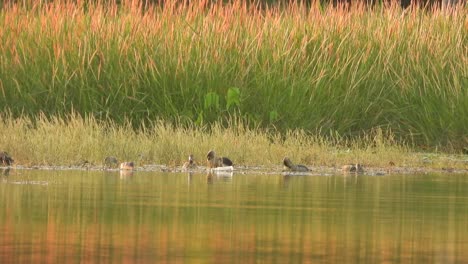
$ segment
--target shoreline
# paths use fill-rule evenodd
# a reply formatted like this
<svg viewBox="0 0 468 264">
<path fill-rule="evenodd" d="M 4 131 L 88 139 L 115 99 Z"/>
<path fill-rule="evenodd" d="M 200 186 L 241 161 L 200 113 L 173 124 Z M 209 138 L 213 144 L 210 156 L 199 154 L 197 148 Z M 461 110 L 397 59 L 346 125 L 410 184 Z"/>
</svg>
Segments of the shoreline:
<svg viewBox="0 0 468 264">
<path fill-rule="evenodd" d="M 171 166 L 155 164 L 148 165 L 138 166 L 133 170 L 129 171 L 121 170 L 117 168 L 105 168 L 101 165 L 79 166 L 47 166 L 43 165 L 39 166 L 26 166 L 20 165 L 8 167 L 0 167 L 0 173 L 4 174 L 6 170 L 10 173 L 16 170 L 32 170 L 55 171 L 89 171 L 109 173 L 118 173 L 128 175 L 150 172 L 167 173 L 184 173 L 195 174 L 218 175 L 222 176 L 239 174 L 242 175 L 272 175 L 295 176 L 390 176 L 395 175 L 426 174 L 468 174 L 468 168 L 463 168 L 443 167 L 441 168 L 401 166 L 383 167 L 364 167 L 364 173 L 357 173 L 342 172 L 341 167 L 327 166 L 306 166 L 311 170 L 308 172 L 295 172 L 285 171 L 282 166 L 234 166 L 234 171 L 224 172 L 211 172 L 207 167 L 201 166 L 194 169 L 185 170 L 180 166 Z M 465 161 L 468 165 L 468 161 Z"/>
<path fill-rule="evenodd" d="M 121 126 L 112 122 L 102 123 L 92 117 L 84 118 L 76 116 L 67 122 L 62 119 L 40 119 L 31 126 L 32 121 L 27 118 L 0 118 L 0 130 L 7 131 L 0 140 L 0 149 L 15 161 L 11 164 L 19 168 L 78 168 L 89 167 L 95 169 L 103 168 L 106 157 L 114 157 L 113 166 L 123 162 L 134 162 L 137 167 L 152 166 L 161 167 L 163 163 L 168 170 L 177 171 L 191 154 L 197 165 L 205 165 L 207 152 L 213 150 L 220 156 L 230 158 L 236 168 L 266 168 L 265 171 L 281 171 L 282 160 L 288 156 L 294 164 L 304 164 L 311 168 L 333 168 L 338 171 L 345 164 L 361 164 L 366 168 L 375 168 L 379 170 L 399 168 L 403 171 L 437 170 L 468 170 L 468 154 L 460 152 L 442 152 L 440 148 L 430 152 L 422 152 L 414 145 L 396 142 L 394 135 L 388 131 L 376 130 L 356 139 L 347 139 L 338 135 L 327 137 L 311 134 L 299 129 L 289 131 L 285 134 L 247 127 L 242 123 L 224 127 L 219 124 L 211 127 L 185 127 L 163 122 L 156 122 L 148 128 L 136 130 L 129 126 Z"/>
</svg>

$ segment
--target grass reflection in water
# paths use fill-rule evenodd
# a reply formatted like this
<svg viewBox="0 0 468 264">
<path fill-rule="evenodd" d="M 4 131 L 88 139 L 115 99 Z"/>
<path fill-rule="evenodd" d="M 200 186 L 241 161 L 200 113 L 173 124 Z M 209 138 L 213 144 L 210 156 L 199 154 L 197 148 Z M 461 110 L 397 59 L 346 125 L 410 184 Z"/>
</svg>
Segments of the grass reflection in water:
<svg viewBox="0 0 468 264">
<path fill-rule="evenodd" d="M 280 263 L 357 262 L 379 263 L 384 262 L 418 262 L 423 263 L 444 262 L 462 262 L 468 260 L 468 212 L 468 175 L 427 175 L 374 177 L 370 176 L 295 177 L 256 175 L 236 175 L 228 177 L 166 173 L 148 173 L 138 172 L 132 175 L 120 177 L 117 172 L 55 171 L 17 171 L 0 177 L 0 259 L 0 263 L 49 262 L 61 262 L 65 261 L 126 263 L 141 262 L 207 262 L 211 263 L 230 262 L 276 262 Z"/>
</svg>

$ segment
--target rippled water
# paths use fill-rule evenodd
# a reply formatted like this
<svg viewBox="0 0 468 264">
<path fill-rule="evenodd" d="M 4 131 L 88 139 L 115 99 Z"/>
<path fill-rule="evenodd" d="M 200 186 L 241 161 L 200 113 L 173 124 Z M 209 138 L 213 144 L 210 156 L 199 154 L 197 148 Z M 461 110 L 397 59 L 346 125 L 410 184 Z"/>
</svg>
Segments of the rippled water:
<svg viewBox="0 0 468 264">
<path fill-rule="evenodd" d="M 92 262 L 115 263 L 243 263 L 334 263 L 468 263 L 468 175 L 317 176 L 237 175 L 224 177 L 170 173 L 142 172 L 120 176 L 118 172 L 16 170 L 0 177 L 0 263 L 87 263 Z"/>
</svg>

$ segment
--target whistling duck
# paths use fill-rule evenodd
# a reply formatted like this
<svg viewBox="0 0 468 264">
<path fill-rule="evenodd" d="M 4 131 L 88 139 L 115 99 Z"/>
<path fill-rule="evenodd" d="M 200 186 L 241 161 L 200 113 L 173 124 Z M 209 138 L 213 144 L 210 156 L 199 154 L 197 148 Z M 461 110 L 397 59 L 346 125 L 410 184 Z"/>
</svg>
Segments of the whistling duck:
<svg viewBox="0 0 468 264">
<path fill-rule="evenodd" d="M 229 158 L 225 157 L 216 157 L 216 154 L 214 150 L 210 150 L 207 155 L 207 159 L 208 167 L 211 168 L 223 167 L 232 166 L 233 164 L 233 163 Z"/>
<path fill-rule="evenodd" d="M 304 165 L 297 165 L 293 163 L 292 162 L 288 157 L 284 157 L 283 161 L 283 165 L 289 170 L 295 172 L 306 172 L 310 170 Z"/>
</svg>

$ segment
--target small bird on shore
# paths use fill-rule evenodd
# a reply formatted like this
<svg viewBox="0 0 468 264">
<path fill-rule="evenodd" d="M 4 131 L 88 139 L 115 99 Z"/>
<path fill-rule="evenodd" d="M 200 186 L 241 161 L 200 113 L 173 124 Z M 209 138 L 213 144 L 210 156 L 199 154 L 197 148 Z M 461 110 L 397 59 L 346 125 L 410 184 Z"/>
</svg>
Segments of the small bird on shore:
<svg viewBox="0 0 468 264">
<path fill-rule="evenodd" d="M 4 151 L 0 151 L 0 161 L 2 165 L 10 166 L 10 165 L 15 162 L 14 161 L 8 153 Z"/>
<path fill-rule="evenodd" d="M 182 168 L 185 169 L 192 169 L 197 167 L 197 166 L 194 160 L 193 155 L 194 154 L 190 154 L 188 159 L 189 160 L 184 163 Z"/>
<path fill-rule="evenodd" d="M 207 155 L 207 159 L 208 167 L 211 168 L 223 167 L 232 166 L 233 164 L 233 163 L 229 158 L 225 157 L 216 157 L 216 154 L 214 150 L 210 150 Z"/>
<path fill-rule="evenodd" d="M 120 164 L 120 170 L 134 170 L 134 162 L 124 162 Z"/>
<path fill-rule="evenodd" d="M 287 170 L 289 170 L 293 172 L 307 172 L 310 170 L 304 165 L 297 165 L 292 162 L 288 157 L 284 157 L 283 162 L 283 164 Z"/>
<path fill-rule="evenodd" d="M 342 166 L 342 172 L 345 173 L 351 173 L 360 174 L 364 172 L 364 169 L 362 165 L 358 163 L 356 164 L 350 164 Z"/>
</svg>

